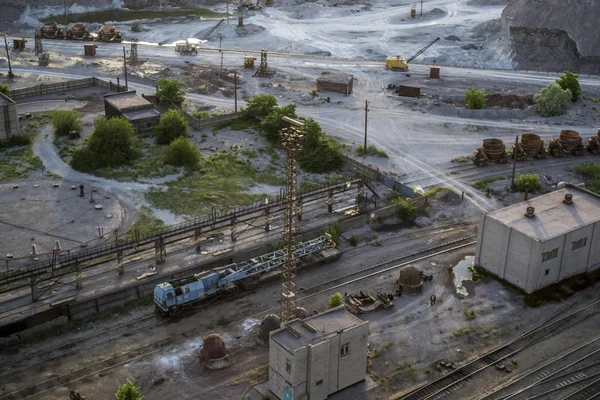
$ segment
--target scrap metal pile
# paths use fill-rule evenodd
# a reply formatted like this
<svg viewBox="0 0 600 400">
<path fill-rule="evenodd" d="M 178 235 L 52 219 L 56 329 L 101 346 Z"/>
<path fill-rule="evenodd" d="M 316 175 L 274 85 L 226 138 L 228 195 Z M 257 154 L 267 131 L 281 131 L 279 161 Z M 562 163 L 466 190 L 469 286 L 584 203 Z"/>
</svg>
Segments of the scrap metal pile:
<svg viewBox="0 0 600 400">
<path fill-rule="evenodd" d="M 56 22 L 45 22 L 37 32 L 43 39 L 60 39 L 90 41 L 111 42 L 120 43 L 122 40 L 122 35 L 120 31 L 116 30 L 115 26 L 109 25 L 102 25 L 97 34 L 92 33 L 88 30 L 86 25 L 82 23 L 77 23 L 73 24 L 66 29 L 66 33 Z"/>
</svg>

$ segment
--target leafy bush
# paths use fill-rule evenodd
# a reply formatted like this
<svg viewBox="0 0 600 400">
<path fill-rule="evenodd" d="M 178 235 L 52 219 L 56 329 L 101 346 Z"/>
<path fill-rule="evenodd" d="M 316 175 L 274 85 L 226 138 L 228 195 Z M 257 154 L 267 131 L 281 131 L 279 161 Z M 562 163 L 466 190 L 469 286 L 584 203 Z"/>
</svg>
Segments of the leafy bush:
<svg viewBox="0 0 600 400">
<path fill-rule="evenodd" d="M 9 139 L 2 141 L 0 141 L 0 150 L 7 148 L 19 146 L 24 146 L 28 145 L 32 143 L 32 140 L 30 136 L 25 134 L 20 134 L 10 137 Z"/>
<path fill-rule="evenodd" d="M 588 189 L 596 193 L 600 194 L 600 164 L 586 163 L 566 168 L 568 171 L 576 173 L 584 176 L 589 179 L 586 185 Z"/>
<path fill-rule="evenodd" d="M 115 395 L 117 400 L 144 400 L 144 396 L 141 393 L 140 388 L 136 386 L 128 379 L 126 384 L 119 386 L 118 390 Z"/>
<path fill-rule="evenodd" d="M 317 97 L 318 93 L 319 92 L 315 89 L 314 88 L 311 92 L 311 94 L 313 97 Z"/>
<path fill-rule="evenodd" d="M 169 110 L 164 114 L 162 115 L 159 124 L 153 128 L 157 144 L 168 144 L 180 136 L 186 136 L 188 132 L 188 123 L 180 112 L 176 110 Z"/>
<path fill-rule="evenodd" d="M 60 137 L 69 135 L 72 136 L 77 136 L 80 132 L 82 128 L 77 112 L 73 110 L 59 110 L 52 112 L 52 122 L 55 134 Z M 70 133 L 75 131 L 75 134 Z"/>
<path fill-rule="evenodd" d="M 107 119 L 104 117 L 99 117 L 94 122 L 94 130 L 87 141 L 85 147 L 73 151 L 72 155 L 71 166 L 79 171 L 88 172 L 99 168 L 110 167 L 116 167 L 129 164 L 139 156 L 139 152 L 135 140 L 133 136 L 134 128 L 126 119 L 122 117 Z"/>
<path fill-rule="evenodd" d="M 201 158 L 201 154 L 194 144 L 190 142 L 187 137 L 179 137 L 170 143 L 165 152 L 165 163 L 176 166 L 184 166 L 187 168 L 193 169 L 197 168 Z"/>
<path fill-rule="evenodd" d="M 138 218 L 127 232 L 127 238 L 130 240 L 134 240 L 138 238 L 138 234 L 140 238 L 141 237 L 149 236 L 166 227 L 167 225 L 159 218 L 154 215 L 149 207 L 143 205 L 139 213 Z"/>
<path fill-rule="evenodd" d="M 545 117 L 555 116 L 567 114 L 570 108 L 570 104 L 572 100 L 572 92 L 568 89 L 562 89 L 557 83 L 552 83 L 541 89 L 540 93 L 534 96 L 534 100 L 539 114 Z"/>
<path fill-rule="evenodd" d="M 528 174 L 518 173 L 516 182 L 515 183 L 515 190 L 522 192 L 526 190 L 527 184 L 529 188 L 529 192 L 535 192 L 541 190 L 541 183 L 539 179 L 539 175 L 535 173 Z"/>
<path fill-rule="evenodd" d="M 296 113 L 295 115 L 296 105 L 294 104 L 290 104 L 282 107 L 274 107 L 272 111 L 265 117 L 261 123 L 261 129 L 266 135 L 267 139 L 273 142 L 277 141 L 279 132 L 284 126 L 282 119 L 285 116 L 293 118 L 297 118 Z"/>
<path fill-rule="evenodd" d="M 398 205 L 397 218 L 404 220 L 411 220 L 423 213 L 423 210 L 420 209 L 411 201 L 401 197 L 396 198 L 391 200 L 390 204 Z"/>
<path fill-rule="evenodd" d="M 185 93 L 183 90 L 183 82 L 175 79 L 165 78 L 160 78 L 157 83 L 157 88 L 156 95 L 161 103 L 172 104 L 181 107 L 185 99 Z"/>
<path fill-rule="evenodd" d="M 571 91 L 571 101 L 576 102 L 579 98 L 581 87 L 578 80 L 579 74 L 576 74 L 569 71 L 565 71 L 564 73 L 556 82 L 563 90 L 567 89 Z"/>
<path fill-rule="evenodd" d="M 355 236 L 357 235 L 352 235 L 348 240 L 349 244 L 353 246 L 357 246 L 359 239 Z"/>
<path fill-rule="evenodd" d="M 0 83 L 0 92 L 4 94 L 5 96 L 9 96 L 10 94 L 10 90 L 8 85 Z"/>
<path fill-rule="evenodd" d="M 330 235 L 333 241 L 337 243 L 340 235 L 341 235 L 342 231 L 341 230 L 337 224 L 330 226 L 326 229 L 325 229 L 324 233 Z"/>
<path fill-rule="evenodd" d="M 254 118 L 261 119 L 272 113 L 274 109 L 277 105 L 277 99 L 272 95 L 259 95 L 249 100 L 246 100 L 247 106 L 245 110 L 246 115 Z"/>
<path fill-rule="evenodd" d="M 378 149 L 375 145 L 368 145 L 366 151 L 363 145 L 360 145 L 355 149 L 356 155 L 363 157 L 366 156 L 370 156 L 370 155 L 384 158 L 388 158 L 389 157 L 387 153 L 383 150 L 382 149 Z"/>
<path fill-rule="evenodd" d="M 328 172 L 339 167 L 342 155 L 342 144 L 334 138 L 326 136 L 317 122 L 313 119 L 304 119 L 305 147 L 300 160 L 301 167 L 307 172 L 320 173 Z"/>
<path fill-rule="evenodd" d="M 331 308 L 334 308 L 340 306 L 342 303 L 343 305 L 343 297 L 341 293 L 337 292 L 336 293 L 331 295 L 329 298 L 329 304 Z"/>
<path fill-rule="evenodd" d="M 465 99 L 467 103 L 467 108 L 472 109 L 481 109 L 486 107 L 487 94 L 485 90 L 481 89 L 478 89 L 474 87 L 470 87 L 464 92 Z"/>
<path fill-rule="evenodd" d="M 202 120 L 207 119 L 211 117 L 210 113 L 206 111 L 196 111 L 191 113 L 192 116 L 200 120 Z"/>
</svg>

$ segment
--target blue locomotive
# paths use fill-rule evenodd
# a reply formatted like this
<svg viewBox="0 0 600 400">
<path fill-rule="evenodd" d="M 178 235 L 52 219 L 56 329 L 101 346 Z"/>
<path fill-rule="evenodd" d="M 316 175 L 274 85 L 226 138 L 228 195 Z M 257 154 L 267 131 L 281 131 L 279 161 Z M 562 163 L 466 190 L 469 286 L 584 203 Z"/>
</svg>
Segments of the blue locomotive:
<svg viewBox="0 0 600 400">
<path fill-rule="evenodd" d="M 234 263 L 223 267 L 199 273 L 189 277 L 159 284 L 154 288 L 154 301 L 156 310 L 166 316 L 176 314 L 189 305 L 223 293 L 229 289 L 236 288 L 245 288 L 256 284 L 262 275 L 278 268 L 285 262 L 284 250 L 279 250 L 242 262 L 238 264 Z M 298 258 L 321 254 L 324 250 L 334 248 L 335 244 L 329 235 L 324 235 L 315 239 L 300 243 L 295 247 L 294 254 Z M 342 255 L 336 248 L 336 253 L 325 258 Z"/>
</svg>

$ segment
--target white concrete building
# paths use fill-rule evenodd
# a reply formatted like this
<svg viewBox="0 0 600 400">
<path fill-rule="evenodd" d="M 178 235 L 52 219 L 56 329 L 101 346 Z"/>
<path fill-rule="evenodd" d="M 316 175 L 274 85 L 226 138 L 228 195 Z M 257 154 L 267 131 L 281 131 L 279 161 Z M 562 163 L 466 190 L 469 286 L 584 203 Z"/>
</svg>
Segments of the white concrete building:
<svg viewBox="0 0 600 400">
<path fill-rule="evenodd" d="M 0 94 L 0 140 L 5 140 L 17 135 L 20 133 L 19 127 L 19 123 L 17 111 L 17 106 L 15 102 L 10 98 L 1 93 Z"/>
<path fill-rule="evenodd" d="M 367 339 L 369 332 L 368 321 L 363 321 L 345 310 L 344 305 L 303 320 L 294 320 L 277 330 L 271 332 L 269 355 L 269 390 L 280 399 L 290 400 L 305 399 L 307 395 L 310 400 L 324 400 L 330 395 L 365 379 L 367 359 Z"/>
<path fill-rule="evenodd" d="M 574 275 L 592 271 L 600 267 L 600 196 L 586 190 L 567 184 L 565 188 L 483 215 L 479 226 L 475 260 L 475 264 L 503 279 L 530 293 Z M 529 210 L 533 215 L 526 216 L 529 206 Z"/>
</svg>

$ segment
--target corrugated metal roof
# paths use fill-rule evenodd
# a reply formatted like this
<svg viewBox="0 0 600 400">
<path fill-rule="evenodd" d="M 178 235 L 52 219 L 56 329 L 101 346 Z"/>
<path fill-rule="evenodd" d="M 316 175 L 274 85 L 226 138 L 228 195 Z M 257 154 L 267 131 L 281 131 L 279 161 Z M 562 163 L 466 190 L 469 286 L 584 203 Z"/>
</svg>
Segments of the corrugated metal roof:
<svg viewBox="0 0 600 400">
<path fill-rule="evenodd" d="M 577 229 L 600 221 L 600 197 L 574 187 L 560 189 L 508 207 L 494 211 L 488 214 L 489 217 L 536 240 L 545 241 L 560 236 Z M 535 218 L 525 217 L 526 208 L 530 206 L 535 208 Z M 569 205 L 563 203 L 566 194 L 573 194 L 573 204 Z"/>
<path fill-rule="evenodd" d="M 349 84 L 353 78 L 353 75 L 342 73 L 334 72 L 336 73 L 326 72 L 322 72 L 320 77 L 318 79 L 317 77 L 317 82 L 331 82 L 336 83 Z"/>
</svg>

